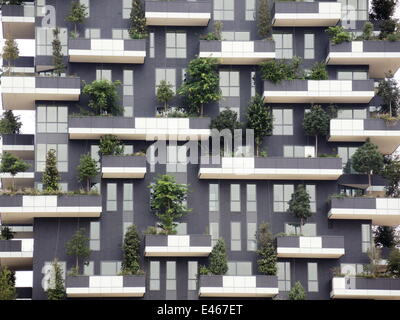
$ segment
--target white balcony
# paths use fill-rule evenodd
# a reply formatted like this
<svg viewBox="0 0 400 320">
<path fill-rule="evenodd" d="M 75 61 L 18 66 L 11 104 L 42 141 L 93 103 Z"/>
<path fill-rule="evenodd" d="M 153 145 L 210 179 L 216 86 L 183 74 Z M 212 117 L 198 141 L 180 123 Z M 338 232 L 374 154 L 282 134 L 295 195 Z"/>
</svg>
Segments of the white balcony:
<svg viewBox="0 0 400 320">
<path fill-rule="evenodd" d="M 35 8 L 32 3 L 28 3 L 23 5 L 2 5 L 1 12 L 2 10 L 2 16 L 1 18 L 2 22 L 3 36 L 5 39 L 7 35 L 11 35 L 15 39 L 35 39 L 35 18 L 34 14 Z"/>
<path fill-rule="evenodd" d="M 144 177 L 147 171 L 146 164 L 147 164 L 145 156 L 102 156 L 102 165 L 101 170 L 103 178 L 120 178 L 124 179 L 131 178 L 139 179 Z"/>
<path fill-rule="evenodd" d="M 0 265 L 4 266 L 8 266 L 9 268 L 16 269 L 32 268 L 33 254 L 33 247 L 34 239 L 14 239 L 12 240 L 0 240 Z"/>
</svg>

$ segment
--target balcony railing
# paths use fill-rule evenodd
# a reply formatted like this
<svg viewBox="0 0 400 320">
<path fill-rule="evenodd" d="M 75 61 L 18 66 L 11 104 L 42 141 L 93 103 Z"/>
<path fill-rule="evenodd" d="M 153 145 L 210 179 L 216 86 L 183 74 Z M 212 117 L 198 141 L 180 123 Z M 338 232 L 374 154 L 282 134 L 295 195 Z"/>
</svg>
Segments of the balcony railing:
<svg viewBox="0 0 400 320">
<path fill-rule="evenodd" d="M 2 139 L 3 145 L 2 150 L 11 153 L 23 159 L 28 160 L 34 160 L 34 135 L 22 134 L 8 134 L 2 135 Z"/>
<path fill-rule="evenodd" d="M 145 242 L 145 256 L 150 257 L 204 257 L 209 255 L 212 250 L 211 235 L 146 235 Z"/>
<path fill-rule="evenodd" d="M 19 240 L 0 240 L 0 265 L 5 266 L 14 269 L 32 269 L 33 251 L 33 239 L 23 239 Z"/>
<path fill-rule="evenodd" d="M 4 39 L 7 35 L 11 35 L 15 39 L 35 39 L 35 8 L 33 4 L 25 4 L 23 5 L 2 5 L 1 9 L 2 13 L 2 19 L 3 35 Z"/>
<path fill-rule="evenodd" d="M 130 178 L 144 178 L 147 170 L 146 165 L 147 165 L 146 156 L 102 156 L 102 166 L 101 170 L 103 178 L 121 178 L 125 179 Z"/>
</svg>

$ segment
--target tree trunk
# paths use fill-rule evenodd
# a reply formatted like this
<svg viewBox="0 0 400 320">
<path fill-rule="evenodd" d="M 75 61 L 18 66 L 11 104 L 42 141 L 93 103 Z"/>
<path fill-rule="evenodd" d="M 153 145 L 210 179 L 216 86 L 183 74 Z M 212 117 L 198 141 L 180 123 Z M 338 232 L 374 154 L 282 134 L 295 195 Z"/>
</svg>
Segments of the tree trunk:
<svg viewBox="0 0 400 320">
<path fill-rule="evenodd" d="M 315 154 L 316 152 L 315 157 L 318 157 L 318 135 L 315 135 Z"/>
<path fill-rule="evenodd" d="M 90 190 L 90 180 L 88 177 L 87 182 L 87 192 L 91 191 Z"/>
<path fill-rule="evenodd" d="M 79 272 L 79 259 L 77 255 L 76 256 L 76 270 L 78 274 Z"/>
<path fill-rule="evenodd" d="M 300 218 L 300 235 L 302 235 L 302 230 L 303 222 L 303 218 Z"/>
<path fill-rule="evenodd" d="M 16 190 L 15 189 L 15 177 L 16 176 L 12 175 L 12 191 Z"/>
<path fill-rule="evenodd" d="M 201 104 L 200 109 L 200 116 L 203 117 L 203 104 Z"/>
<path fill-rule="evenodd" d="M 256 138 L 255 140 L 256 144 L 256 155 L 258 158 L 259 154 L 259 142 Z"/>
<path fill-rule="evenodd" d="M 371 193 L 371 189 L 370 191 L 371 185 L 371 174 L 369 171 L 368 176 L 368 181 L 369 189 L 368 193 Z"/>
<path fill-rule="evenodd" d="M 391 101 L 390 99 L 389 108 L 390 106 L 389 113 L 391 117 L 392 115 L 392 109 L 391 105 Z"/>
<path fill-rule="evenodd" d="M 77 26 L 75 22 L 74 27 L 75 32 L 74 30 L 75 33 L 75 36 L 73 37 L 77 38 Z"/>
<path fill-rule="evenodd" d="M 164 105 L 164 111 L 166 115 L 167 113 L 167 103 L 165 100 Z"/>
</svg>

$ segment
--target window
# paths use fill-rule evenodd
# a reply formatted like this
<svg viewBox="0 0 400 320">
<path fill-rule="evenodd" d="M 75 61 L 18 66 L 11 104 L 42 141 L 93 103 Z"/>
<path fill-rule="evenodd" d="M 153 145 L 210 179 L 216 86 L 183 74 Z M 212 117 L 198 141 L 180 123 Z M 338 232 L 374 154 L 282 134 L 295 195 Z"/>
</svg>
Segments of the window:
<svg viewBox="0 0 400 320">
<path fill-rule="evenodd" d="M 99 151 L 99 146 L 97 145 L 91 145 L 90 149 L 91 157 L 92 158 L 99 164 L 100 160 Z"/>
<path fill-rule="evenodd" d="M 214 246 L 217 242 L 219 238 L 219 223 L 217 222 L 212 222 L 209 224 L 211 239 L 212 237 L 212 246 Z"/>
<path fill-rule="evenodd" d="M 85 5 L 86 7 L 87 18 L 91 17 L 90 16 L 90 0 L 79 0 L 81 5 Z"/>
<path fill-rule="evenodd" d="M 176 228 L 176 234 L 179 235 L 187 235 L 187 223 L 185 222 L 181 222 L 179 223 L 178 221 Z"/>
<path fill-rule="evenodd" d="M 161 290 L 160 289 L 160 262 L 158 261 L 151 261 L 150 264 L 150 290 L 155 291 Z"/>
<path fill-rule="evenodd" d="M 127 29 L 119 29 L 115 28 L 117 29 L 112 29 L 112 39 L 130 39 L 130 37 L 129 33 Z"/>
<path fill-rule="evenodd" d="M 251 73 L 251 97 L 254 97 L 256 94 L 256 73 L 257 72 L 253 71 Z"/>
<path fill-rule="evenodd" d="M 342 4 L 342 20 L 352 20 L 350 21 L 359 20 L 368 20 L 368 0 L 339 0 Z"/>
<path fill-rule="evenodd" d="M 290 262 L 278 262 L 277 265 L 277 269 L 278 283 L 279 291 L 290 291 L 291 289 L 291 283 L 290 266 Z"/>
<path fill-rule="evenodd" d="M 293 110 L 291 109 L 273 109 L 273 135 L 293 135 Z"/>
<path fill-rule="evenodd" d="M 219 211 L 219 185 L 217 184 L 209 184 L 209 211 L 213 212 L 215 211 Z"/>
<path fill-rule="evenodd" d="M 48 106 L 39 105 L 37 108 L 37 133 L 67 133 L 68 129 L 68 106 Z"/>
<path fill-rule="evenodd" d="M 111 70 L 96 69 L 96 80 L 105 80 L 112 81 L 112 75 Z"/>
<path fill-rule="evenodd" d="M 300 232 L 300 223 L 295 222 L 297 223 L 285 223 L 285 234 L 292 235 L 300 235 L 309 237 L 313 237 L 317 235 L 316 230 L 316 224 L 314 223 L 305 223 L 302 227 L 302 232 Z"/>
<path fill-rule="evenodd" d="M 90 222 L 90 249 L 94 251 L 96 251 L 100 250 L 100 222 Z"/>
<path fill-rule="evenodd" d="M 307 264 L 308 268 L 308 291 L 311 292 L 318 292 L 318 264 L 316 263 L 309 263 Z"/>
<path fill-rule="evenodd" d="M 368 224 L 363 224 L 361 225 L 362 239 L 362 252 L 365 253 L 371 248 L 371 226 Z"/>
<path fill-rule="evenodd" d="M 133 211 L 133 184 L 131 183 L 124 183 L 123 186 L 123 211 Z"/>
<path fill-rule="evenodd" d="M 182 32 L 167 32 L 166 35 L 166 58 L 186 58 L 186 33 Z"/>
<path fill-rule="evenodd" d="M 36 6 L 37 10 L 36 12 L 36 16 L 41 17 L 43 17 L 45 15 L 45 11 L 44 8 L 46 5 L 46 0 L 36 0 Z"/>
<path fill-rule="evenodd" d="M 119 261 L 102 261 L 100 267 L 101 265 L 101 275 L 118 275 L 121 269 L 121 262 Z"/>
<path fill-rule="evenodd" d="M 150 32 L 149 37 L 150 54 L 150 58 L 154 58 L 155 56 L 155 36 L 154 32 Z"/>
<path fill-rule="evenodd" d="M 273 38 L 275 42 L 276 54 L 276 59 L 292 59 L 293 55 L 293 38 L 292 34 L 273 34 Z"/>
<path fill-rule="evenodd" d="M 234 20 L 234 0 L 214 0 L 214 20 Z"/>
<path fill-rule="evenodd" d="M 167 261 L 166 264 L 166 290 L 176 290 L 176 262 L 174 261 Z"/>
<path fill-rule="evenodd" d="M 252 263 L 247 261 L 242 261 L 238 262 L 228 261 L 228 268 L 227 275 L 234 276 L 248 276 L 252 275 Z"/>
<path fill-rule="evenodd" d="M 245 20 L 249 21 L 253 21 L 255 20 L 256 2 L 255 0 L 246 0 L 245 16 Z"/>
<path fill-rule="evenodd" d="M 184 174 L 187 170 L 187 159 L 186 154 L 187 151 L 186 146 L 182 146 L 170 145 L 168 146 L 167 147 L 167 161 L 166 168 L 167 172 L 184 172 Z"/>
<path fill-rule="evenodd" d="M 85 29 L 85 38 L 88 39 L 100 39 L 101 37 L 101 30 L 98 28 L 89 28 Z"/>
<path fill-rule="evenodd" d="M 198 262 L 196 261 L 188 261 L 188 290 L 197 290 L 197 284 Z"/>
<path fill-rule="evenodd" d="M 124 70 L 123 73 L 123 98 L 124 116 L 127 117 L 133 117 L 134 97 L 134 71 L 132 70 Z"/>
<path fill-rule="evenodd" d="M 365 108 L 361 108 L 363 109 L 338 109 L 337 118 L 340 119 L 366 119 L 367 117 L 367 109 Z"/>
<path fill-rule="evenodd" d="M 219 74 L 220 78 L 219 83 L 223 98 L 220 102 L 220 111 L 224 110 L 224 109 L 228 108 L 237 113 L 239 118 L 240 112 L 240 82 L 239 71 L 220 71 Z"/>
<path fill-rule="evenodd" d="M 364 269 L 364 268 L 363 264 L 355 264 L 345 263 L 341 263 L 340 266 L 340 272 L 343 274 L 353 276 L 363 273 Z"/>
<path fill-rule="evenodd" d="M 239 222 L 231 222 L 231 251 L 240 251 L 241 249 L 241 223 Z"/>
<path fill-rule="evenodd" d="M 83 274 L 86 276 L 90 276 L 94 275 L 94 261 L 89 261 L 88 263 L 84 264 L 84 269 Z"/>
<path fill-rule="evenodd" d="M 54 39 L 53 32 L 53 28 L 41 27 L 36 27 L 36 54 L 40 56 L 52 56 L 53 52 L 52 42 Z M 59 28 L 60 32 L 59 35 L 59 39 L 61 43 L 62 48 L 62 52 L 65 56 L 69 53 L 67 52 L 68 38 L 68 33 L 67 28 Z"/>
<path fill-rule="evenodd" d="M 116 183 L 107 183 L 107 211 L 117 211 L 117 187 Z"/>
<path fill-rule="evenodd" d="M 250 39 L 250 33 L 241 31 L 242 32 L 230 31 L 222 31 L 221 33 L 221 37 L 223 40 L 232 41 L 249 41 Z"/>
<path fill-rule="evenodd" d="M 283 148 L 283 157 L 294 158 L 315 157 L 315 147 L 313 146 L 304 146 L 288 145 L 284 145 Z"/>
<path fill-rule="evenodd" d="M 239 212 L 241 211 L 240 194 L 240 185 L 238 184 L 231 184 L 230 189 L 231 202 L 230 203 L 230 210 L 233 212 Z"/>
<path fill-rule="evenodd" d="M 256 191 L 256 185 L 254 184 L 248 184 L 247 187 L 247 197 L 246 206 L 247 212 L 256 212 L 257 210 Z"/>
<path fill-rule="evenodd" d="M 342 165 L 344 169 L 345 173 L 358 173 L 352 168 L 351 161 L 351 157 L 353 156 L 357 149 L 357 147 L 338 147 L 338 154 L 339 156 L 342 160 Z"/>
<path fill-rule="evenodd" d="M 340 80 L 366 80 L 368 79 L 368 75 L 367 71 L 338 71 L 337 74 L 337 79 Z"/>
<path fill-rule="evenodd" d="M 294 191 L 294 185 L 284 184 L 286 185 L 278 184 L 274 184 L 273 188 L 274 192 L 274 199 L 273 208 L 274 212 L 285 212 L 287 211 L 289 206 L 288 202 L 291 198 L 292 194 Z"/>
<path fill-rule="evenodd" d="M 256 234 L 257 228 L 257 224 L 255 223 L 247 223 L 247 251 L 255 251 L 257 247 Z"/>
<path fill-rule="evenodd" d="M 310 206 L 311 212 L 315 213 L 316 211 L 316 185 L 306 185 L 306 190 L 308 194 L 310 197 Z"/>
<path fill-rule="evenodd" d="M 156 74 L 155 93 L 157 93 L 157 87 L 160 83 L 163 80 L 172 85 L 172 89 L 175 93 L 176 89 L 176 69 L 172 68 L 156 68 Z"/>
<path fill-rule="evenodd" d="M 304 59 L 313 59 L 315 58 L 314 51 L 314 34 L 304 34 Z"/>
<path fill-rule="evenodd" d="M 132 6 L 132 0 L 123 0 L 122 3 L 122 7 L 123 5 L 122 11 L 123 19 L 129 19 L 130 17 Z"/>
<path fill-rule="evenodd" d="M 133 150 L 133 145 L 124 145 L 124 147 L 123 154 L 126 155 L 132 155 L 134 153 Z"/>
<path fill-rule="evenodd" d="M 68 144 L 37 144 L 36 149 L 36 171 L 41 172 L 45 171 L 45 165 L 47 153 L 50 149 L 54 149 L 56 151 L 57 163 L 57 167 L 59 172 L 68 172 Z"/>
</svg>

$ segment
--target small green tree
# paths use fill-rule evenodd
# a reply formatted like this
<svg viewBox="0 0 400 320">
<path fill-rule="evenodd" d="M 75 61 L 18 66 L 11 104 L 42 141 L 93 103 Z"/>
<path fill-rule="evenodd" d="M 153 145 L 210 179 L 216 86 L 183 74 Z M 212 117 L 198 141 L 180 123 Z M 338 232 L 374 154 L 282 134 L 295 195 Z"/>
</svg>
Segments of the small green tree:
<svg viewBox="0 0 400 320">
<path fill-rule="evenodd" d="M 226 109 L 222 111 L 221 111 L 219 115 L 213 119 L 212 120 L 210 126 L 211 129 L 216 129 L 220 131 L 225 130 L 223 129 L 228 129 L 233 133 L 235 129 L 239 129 L 241 128 L 241 124 L 238 120 L 238 116 L 236 112 L 230 109 Z"/>
<path fill-rule="evenodd" d="M 370 22 L 368 21 L 364 23 L 363 30 L 362 36 L 361 36 L 363 40 L 372 40 L 373 38 L 373 24 Z"/>
<path fill-rule="evenodd" d="M 352 34 L 346 30 L 343 26 L 331 26 L 326 29 L 325 32 L 327 32 L 329 37 L 332 44 L 339 44 L 343 42 L 348 42 L 352 41 Z"/>
<path fill-rule="evenodd" d="M 188 188 L 186 185 L 177 183 L 175 177 L 167 175 L 160 175 L 156 181 L 148 187 L 151 189 L 151 202 L 150 200 L 151 208 L 160 221 L 159 227 L 163 229 L 164 233 L 169 234 L 175 234 L 177 225 L 176 221 L 192 210 L 190 210 L 184 205 L 184 201 L 186 201 L 188 193 Z"/>
<path fill-rule="evenodd" d="M 218 60 L 213 58 L 196 58 L 191 60 L 186 71 L 186 77 L 182 85 L 178 90 L 178 94 L 184 97 L 187 107 L 191 113 L 196 113 L 199 115 L 203 116 L 203 106 L 209 103 L 218 101 L 221 96 L 221 92 L 219 86 Z"/>
<path fill-rule="evenodd" d="M 20 120 L 20 116 L 15 116 L 12 110 L 7 110 L 3 112 L 3 116 L 0 120 L 0 133 L 1 135 L 8 134 L 20 134 L 20 130 L 22 126 L 22 124 Z"/>
<path fill-rule="evenodd" d="M 130 23 L 129 34 L 132 39 L 142 39 L 147 37 L 148 35 L 145 14 L 140 0 L 133 0 L 132 2 L 132 6 L 130 16 Z"/>
<path fill-rule="evenodd" d="M 45 168 L 44 172 L 42 176 L 43 190 L 50 193 L 59 191 L 59 185 L 60 177 L 57 165 L 56 151 L 53 149 L 51 149 L 47 152 Z"/>
<path fill-rule="evenodd" d="M 75 39 L 78 35 L 77 30 L 77 24 L 85 23 L 84 22 L 85 20 L 88 15 L 87 9 L 89 9 L 83 4 L 82 4 L 78 1 L 72 1 L 71 4 L 70 11 L 65 20 L 74 24 L 74 31 L 73 36 Z"/>
<path fill-rule="evenodd" d="M 398 110 L 400 106 L 400 90 L 392 72 L 390 71 L 385 75 L 385 79 L 381 80 L 378 87 L 377 95 L 381 97 L 383 102 L 380 108 L 381 112 L 387 113 L 391 116 L 398 116 Z"/>
<path fill-rule="evenodd" d="M 330 118 L 328 114 L 324 111 L 320 105 L 315 105 L 311 107 L 309 112 L 305 113 L 303 124 L 304 129 L 306 134 L 311 136 L 315 136 L 315 151 L 317 157 L 318 155 L 318 135 L 327 135 L 329 132 L 330 122 Z"/>
<path fill-rule="evenodd" d="M 124 274 L 129 274 L 136 275 L 140 270 L 140 240 L 139 235 L 137 229 L 135 225 L 130 225 L 125 234 L 123 246 L 123 256 L 122 265 L 121 269 Z"/>
<path fill-rule="evenodd" d="M 226 247 L 224 240 L 220 238 L 215 245 L 212 250 L 209 257 L 209 267 L 208 269 L 211 274 L 216 275 L 225 275 L 228 270 Z"/>
<path fill-rule="evenodd" d="M 387 20 L 391 19 L 395 11 L 396 6 L 398 2 L 398 0 L 372 0 L 371 3 L 371 9 L 370 18 L 376 20 Z"/>
<path fill-rule="evenodd" d="M 10 270 L 9 270 L 7 266 L 0 266 L 0 301 L 3 300 L 14 300 L 18 297 L 17 296 L 15 285 L 15 272 Z"/>
<path fill-rule="evenodd" d="M 383 159 L 384 161 L 383 155 L 378 151 L 378 147 L 374 144 L 370 142 L 369 137 L 366 142 L 363 146 L 359 147 L 353 155 L 351 159 L 352 166 L 357 172 L 367 174 L 368 178 L 369 187 L 371 187 L 371 174 L 376 173 L 376 174 L 380 173 L 382 169 L 384 164 Z"/>
<path fill-rule="evenodd" d="M 257 237 L 258 247 L 257 253 L 259 257 L 257 261 L 259 273 L 260 272 L 267 275 L 276 275 L 277 269 L 277 253 L 274 244 L 273 237 L 270 231 L 269 224 L 267 223 L 262 223 L 259 227 L 256 234 Z"/>
<path fill-rule="evenodd" d="M 247 108 L 247 129 L 254 129 L 254 133 L 256 148 L 256 155 L 259 156 L 261 146 L 265 137 L 272 135 L 273 125 L 273 118 L 272 113 L 270 108 L 265 106 L 263 98 L 260 95 L 256 94 L 252 99 L 250 103 Z"/>
<path fill-rule="evenodd" d="M 299 69 L 302 62 L 302 59 L 296 56 L 289 61 L 279 60 L 272 60 L 264 62 L 260 64 L 260 68 L 261 76 L 262 80 L 266 80 L 271 82 L 275 84 L 280 82 L 284 80 L 293 80 L 302 78 L 303 76 Z"/>
<path fill-rule="evenodd" d="M 7 61 L 8 75 L 11 75 L 11 69 L 15 60 L 19 58 L 19 50 L 17 42 L 14 39 L 10 34 L 7 34 L 5 44 L 3 48 L 2 58 Z"/>
<path fill-rule="evenodd" d="M 51 277 L 48 281 L 49 286 L 46 292 L 47 294 L 48 300 L 65 300 L 67 296 L 66 297 L 66 292 L 64 284 L 63 271 L 60 265 L 57 260 L 56 258 L 52 263 L 52 268 L 53 268 Z"/>
<path fill-rule="evenodd" d="M 306 295 L 305 291 L 303 287 L 299 281 L 297 281 L 288 294 L 289 301 L 290 300 L 306 300 Z"/>
<path fill-rule="evenodd" d="M 376 246 L 380 246 L 388 248 L 392 248 L 396 246 L 397 242 L 396 231 L 394 227 L 386 226 L 378 226 L 374 232 L 374 241 Z"/>
<path fill-rule="evenodd" d="M 326 69 L 326 64 L 322 62 L 317 62 L 312 65 L 309 75 L 308 74 L 307 79 L 314 80 L 328 80 L 328 73 Z"/>
<path fill-rule="evenodd" d="M 93 159 L 89 153 L 85 154 L 83 154 L 80 158 L 80 163 L 77 168 L 78 172 L 78 181 L 81 182 L 85 181 L 86 183 L 86 189 L 89 193 L 90 189 L 91 183 L 91 178 L 95 177 L 100 171 L 97 164 L 96 160 Z"/>
<path fill-rule="evenodd" d="M 0 236 L 0 240 L 10 240 L 14 238 L 14 235 L 15 233 L 11 231 L 10 227 L 6 226 L 0 226 L 0 231 L 1 229 Z"/>
<path fill-rule="evenodd" d="M 21 172 L 24 172 L 31 166 L 25 162 L 18 157 L 13 154 L 6 152 L 4 152 L 1 161 L 0 168 L 0 172 L 9 173 L 12 177 L 12 189 L 15 190 L 15 175 Z"/>
<path fill-rule="evenodd" d="M 63 58 L 61 42 L 59 38 L 59 34 L 60 32 L 59 28 L 55 28 L 54 30 L 53 28 L 53 36 L 54 38 L 52 42 L 53 54 L 54 73 L 58 75 L 59 76 L 63 73 L 65 72 L 65 66 L 63 62 Z"/>
<path fill-rule="evenodd" d="M 263 38 L 267 38 L 270 36 L 271 30 L 271 21 L 269 5 L 269 1 L 267 0 L 260 0 L 259 2 L 257 14 L 257 20 L 258 34 Z"/>
<path fill-rule="evenodd" d="M 164 80 L 163 79 L 157 87 L 157 91 L 156 95 L 157 101 L 164 104 L 164 111 L 167 112 L 168 107 L 168 103 L 174 96 L 175 95 L 171 84 Z"/>
<path fill-rule="evenodd" d="M 214 28 L 213 32 L 210 32 L 205 35 L 203 35 L 199 38 L 203 40 L 209 40 L 207 41 L 214 40 L 218 41 L 222 40 L 222 33 L 223 23 L 220 21 L 215 21 L 214 24 Z"/>
<path fill-rule="evenodd" d="M 400 250 L 397 248 L 392 248 L 391 252 L 390 250 L 389 258 L 387 264 L 387 270 L 392 276 L 396 278 L 400 278 Z"/>
<path fill-rule="evenodd" d="M 305 185 L 298 185 L 291 197 L 288 203 L 289 205 L 288 212 L 294 214 L 294 216 L 300 219 L 300 232 L 302 235 L 302 227 L 306 219 L 312 216 L 310 204 L 310 197 L 306 190 Z"/>
<path fill-rule="evenodd" d="M 98 152 L 100 156 L 105 155 L 122 155 L 124 151 L 124 146 L 118 138 L 114 135 L 105 135 L 100 137 L 99 150 Z"/>
<path fill-rule="evenodd" d="M 80 271 L 79 266 L 79 259 L 85 259 L 89 257 L 91 252 L 89 245 L 89 239 L 86 235 L 86 229 L 82 228 L 77 230 L 70 240 L 65 244 L 66 252 L 67 255 L 75 257 L 75 264 L 74 273 L 78 273 L 78 275 Z"/>
<path fill-rule="evenodd" d="M 384 157 L 384 166 L 381 174 L 388 182 L 385 188 L 386 190 L 386 195 L 392 197 L 400 197 L 400 156 L 396 155 L 391 155 L 393 156 L 388 156 Z"/>
<path fill-rule="evenodd" d="M 83 94 L 87 95 L 89 99 L 88 105 L 96 115 L 108 115 L 119 116 L 123 114 L 123 108 L 118 104 L 119 96 L 118 98 L 117 88 L 121 85 L 121 81 L 116 81 L 112 82 L 104 79 L 102 80 L 95 80 L 89 84 L 85 84 L 83 90 L 82 89 Z"/>
</svg>

